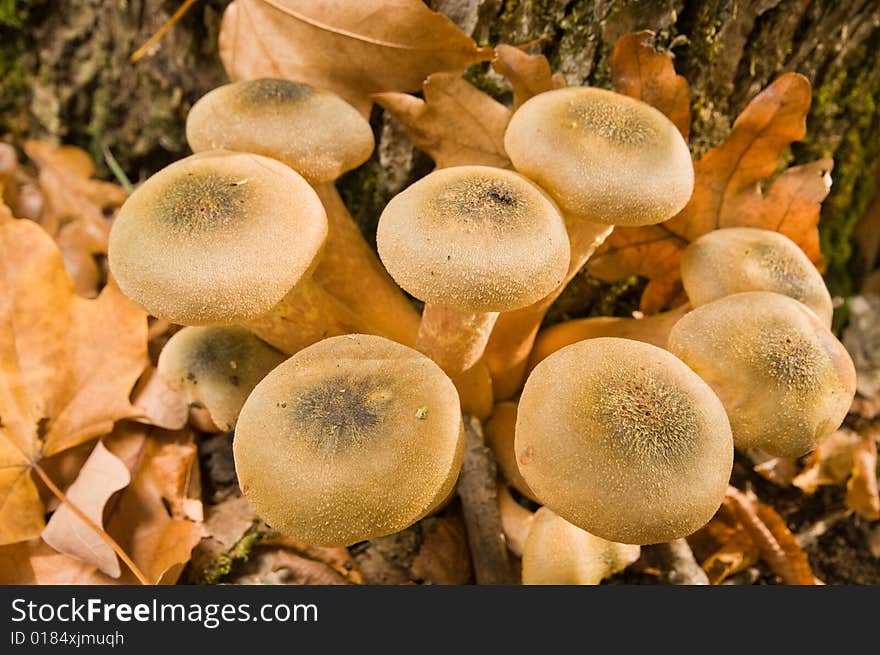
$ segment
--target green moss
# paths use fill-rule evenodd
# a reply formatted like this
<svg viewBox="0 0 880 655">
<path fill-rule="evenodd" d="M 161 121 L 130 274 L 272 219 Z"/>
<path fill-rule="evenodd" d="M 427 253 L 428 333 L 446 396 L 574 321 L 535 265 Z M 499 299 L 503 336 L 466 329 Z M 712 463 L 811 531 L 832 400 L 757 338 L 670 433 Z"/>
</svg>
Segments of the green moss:
<svg viewBox="0 0 880 655">
<path fill-rule="evenodd" d="M 234 564 L 239 561 L 246 561 L 253 549 L 265 535 L 255 523 L 232 548 L 216 557 L 201 573 L 197 579 L 197 584 L 207 585 L 216 584 L 229 574 Z"/>
</svg>

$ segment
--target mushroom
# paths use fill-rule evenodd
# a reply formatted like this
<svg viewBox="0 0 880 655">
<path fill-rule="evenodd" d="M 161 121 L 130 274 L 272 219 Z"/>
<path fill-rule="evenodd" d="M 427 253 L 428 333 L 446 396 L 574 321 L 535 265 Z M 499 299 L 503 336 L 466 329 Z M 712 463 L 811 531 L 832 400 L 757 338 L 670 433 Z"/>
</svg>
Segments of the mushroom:
<svg viewBox="0 0 880 655">
<path fill-rule="evenodd" d="M 777 232 L 756 228 L 741 227 L 714 230 L 698 238 L 685 249 L 681 265 L 681 274 L 685 290 L 693 306 L 697 307 L 732 294 L 749 291 L 771 291 L 794 298 L 812 309 L 828 328 L 831 324 L 833 308 L 831 297 L 819 272 L 802 250 L 789 238 Z"/>
<path fill-rule="evenodd" d="M 609 541 L 632 544 L 658 543 L 685 536 L 707 523 L 722 502 L 732 466 L 733 448 L 731 430 L 723 407 L 713 390 L 676 357 L 650 344 L 618 338 L 593 338 L 562 348 L 537 365 L 526 382 L 518 407 L 515 450 L 521 474 L 540 502 L 574 525 Z"/>
<path fill-rule="evenodd" d="M 486 350 L 486 362 L 491 370 L 496 398 L 510 398 L 520 389 L 533 342 L 547 309 L 610 233 L 613 225 L 633 226 L 660 223 L 676 215 L 687 204 L 693 189 L 693 165 L 686 143 L 673 123 L 657 110 L 643 102 L 609 91 L 586 87 L 571 87 L 545 92 L 531 98 L 513 114 L 505 135 L 505 148 L 516 170 L 538 183 L 559 205 L 565 217 L 571 243 L 571 264 L 562 284 L 535 304 L 501 316 Z"/>
<path fill-rule="evenodd" d="M 516 501 L 504 483 L 499 483 L 497 492 L 498 506 L 503 532 L 508 550 L 518 557 L 522 557 L 525 543 L 535 515 Z"/>
<path fill-rule="evenodd" d="M 499 312 L 532 304 L 561 283 L 569 262 L 569 247 L 564 223 L 554 203 L 537 186 L 515 172 L 483 166 L 464 166 L 435 170 L 394 197 L 380 216 L 377 234 L 378 255 L 396 282 L 404 289 L 426 303 L 415 346 L 436 361 L 449 375 L 456 375 L 478 362 Z"/>
<path fill-rule="evenodd" d="M 612 542 L 593 535 L 561 518 L 545 507 L 541 507 L 536 512 L 523 547 L 522 558 L 522 583 L 528 585 L 597 585 L 603 579 L 621 571 L 640 557 L 640 546 Z"/>
<path fill-rule="evenodd" d="M 262 341 L 249 331 L 239 326 L 187 327 L 174 334 L 162 350 L 158 362 L 158 372 L 168 386 L 182 394 L 187 402 L 208 410 L 212 423 L 223 431 L 229 431 L 234 428 L 240 411 L 247 397 L 259 381 L 286 358 L 283 354 Z"/>
<path fill-rule="evenodd" d="M 698 307 L 683 317 L 670 332 L 669 349 L 686 363 L 714 389 L 724 404 L 732 426 L 735 444 L 739 448 L 758 448 L 774 456 L 798 457 L 814 449 L 839 426 L 847 414 L 855 393 L 855 368 L 846 350 L 813 311 L 794 299 L 772 292 L 755 291 L 734 294 Z"/>
<path fill-rule="evenodd" d="M 532 500 L 537 501 L 535 496 L 522 476 L 518 468 L 514 446 L 517 412 L 517 403 L 512 401 L 505 401 L 496 404 L 491 416 L 484 426 L 484 434 L 487 444 L 494 453 L 498 469 L 505 481 L 524 496 Z"/>
<path fill-rule="evenodd" d="M 347 330 L 325 330 L 319 336 L 357 331 L 379 334 L 408 345 L 414 344 L 418 326 L 418 314 L 411 303 L 389 277 L 343 203 L 333 183 L 340 175 L 366 161 L 374 149 L 374 139 L 371 127 L 358 111 L 335 94 L 295 81 L 276 79 L 254 79 L 226 84 L 209 92 L 194 104 L 187 117 L 186 137 L 194 153 L 219 148 L 256 153 L 279 160 L 297 171 L 314 187 L 326 210 L 329 228 L 325 249 L 312 277 L 315 284 L 347 310 L 349 316 Z M 304 333 L 300 327 L 293 327 L 293 333 L 302 335 L 301 346 L 315 342 L 314 334 Z M 269 318 L 266 330 L 276 329 Z M 291 353 L 299 348 L 287 348 Z"/>
<path fill-rule="evenodd" d="M 348 335 L 330 338 L 305 348 L 276 368 L 256 386 L 241 411 L 233 442 L 234 460 L 241 488 L 257 514 L 278 531 L 312 545 L 342 546 L 403 530 L 436 508 L 452 492 L 461 464 L 463 452 L 463 427 L 457 393 L 451 381 L 435 363 L 415 350 L 378 336 Z"/>
</svg>

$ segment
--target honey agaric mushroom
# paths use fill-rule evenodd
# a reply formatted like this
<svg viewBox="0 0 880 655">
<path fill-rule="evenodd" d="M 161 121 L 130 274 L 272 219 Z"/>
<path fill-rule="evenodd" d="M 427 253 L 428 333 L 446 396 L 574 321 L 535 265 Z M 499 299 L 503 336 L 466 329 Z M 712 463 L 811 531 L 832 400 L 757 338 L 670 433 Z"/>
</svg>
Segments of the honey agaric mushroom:
<svg viewBox="0 0 880 655">
<path fill-rule="evenodd" d="M 741 227 L 714 230 L 698 238 L 685 249 L 681 265 L 682 282 L 692 305 L 696 307 L 735 293 L 751 291 L 771 291 L 791 297 L 810 307 L 825 324 L 830 328 L 833 311 L 832 299 L 819 272 L 802 250 L 789 238 L 777 232 L 755 228 Z"/>
<path fill-rule="evenodd" d="M 378 336 L 347 335 L 327 339 L 302 350 L 272 371 L 252 392 L 241 411 L 233 442 L 235 464 L 241 488 L 258 515 L 280 532 L 314 545 L 341 546 L 403 530 L 424 516 L 445 500 L 454 487 L 463 456 L 463 427 L 457 393 L 450 380 L 435 363 L 417 351 Z"/>
<path fill-rule="evenodd" d="M 231 431 L 235 426 L 240 410 L 253 388 L 274 368 L 286 359 L 285 355 L 262 341 L 249 331 L 239 326 L 222 326 L 218 327 L 186 327 L 174 334 L 161 351 L 158 362 L 158 372 L 169 387 L 181 393 L 188 402 L 207 409 L 213 423 L 223 431 Z"/>
<path fill-rule="evenodd" d="M 290 340 L 300 339 L 284 350 L 292 352 L 325 336 L 357 331 L 379 334 L 408 345 L 415 343 L 419 319 L 415 308 L 389 277 L 343 203 L 333 183 L 340 175 L 366 161 L 374 149 L 372 128 L 356 109 L 334 94 L 302 83 L 278 79 L 257 79 L 230 83 L 212 90 L 196 102 L 188 114 L 186 128 L 188 142 L 195 152 L 219 148 L 256 153 L 279 160 L 297 171 L 314 187 L 326 210 L 329 226 L 325 248 L 312 276 L 313 281 L 348 311 L 346 328 L 320 330 L 313 320 L 308 326 L 291 326 Z M 267 331 L 278 327 L 268 318 Z"/>
<path fill-rule="evenodd" d="M 379 256 L 396 282 L 411 294 L 426 302 L 416 347 L 436 361 L 451 376 L 466 370 L 478 362 L 499 312 L 523 307 L 542 297 L 561 282 L 569 262 L 569 246 L 563 220 L 551 199 L 530 181 L 515 172 L 483 166 L 464 166 L 435 170 L 394 197 L 380 216 L 377 234 Z"/>
<path fill-rule="evenodd" d="M 484 432 L 486 443 L 494 453 L 498 469 L 504 480 L 520 493 L 530 499 L 537 501 L 535 496 L 522 476 L 518 468 L 514 446 L 517 415 L 517 403 L 512 401 L 504 401 L 496 404 L 491 416 L 484 426 Z"/>
<path fill-rule="evenodd" d="M 645 343 L 617 338 L 593 338 L 565 347 L 538 364 L 526 382 L 518 407 L 515 448 L 520 471 L 540 502 L 571 523 L 599 537 L 620 543 L 643 544 L 663 542 L 688 535 L 709 521 L 722 501 L 732 467 L 733 447 L 730 426 L 722 404 L 710 387 L 682 362 L 664 350 Z"/>
<path fill-rule="evenodd" d="M 317 195 L 299 174 L 278 161 L 258 155 L 218 150 L 193 155 L 167 166 L 148 179 L 126 200 L 113 224 L 109 241 L 109 263 L 113 274 L 123 292 L 155 316 L 185 325 L 245 323 L 267 314 L 280 325 L 289 319 L 289 313 L 301 313 L 301 323 L 308 324 L 309 316 L 286 302 L 290 291 L 296 287 L 298 297 L 307 292 L 314 302 L 307 312 L 330 310 L 334 305 L 307 281 L 308 275 L 328 233 L 325 212 Z M 260 331 L 260 336 L 283 350 L 284 330 Z"/>
<path fill-rule="evenodd" d="M 800 302 L 778 293 L 755 291 L 734 294 L 698 307 L 683 317 L 670 332 L 669 349 L 686 363 L 714 389 L 724 404 L 732 426 L 735 444 L 739 448 L 759 448 L 774 456 L 798 457 L 814 449 L 837 429 L 849 410 L 855 393 L 855 369 L 847 351 L 815 314 Z"/>
<path fill-rule="evenodd" d="M 537 510 L 524 543 L 522 555 L 522 583 L 526 585 L 597 585 L 603 579 L 619 572 L 638 559 L 641 547 L 604 540 L 564 520 L 545 506 Z"/>
<path fill-rule="evenodd" d="M 524 545 L 535 514 L 521 505 L 513 498 L 505 483 L 499 483 L 497 492 L 498 506 L 502 528 L 508 550 L 518 557 L 522 557 Z"/>
<path fill-rule="evenodd" d="M 542 93 L 525 102 L 512 116 L 505 135 L 505 148 L 516 170 L 538 183 L 559 205 L 565 218 L 571 243 L 571 260 L 568 273 L 559 287 L 535 304 L 501 316 L 486 351 L 486 361 L 492 373 L 496 399 L 512 397 L 521 387 L 530 350 L 539 327 L 548 308 L 606 238 L 614 225 L 630 226 L 660 223 L 674 216 L 686 205 L 692 193 L 694 178 L 693 165 L 686 143 L 673 123 L 657 110 L 643 102 L 609 91 L 586 87 L 571 87 Z"/>
</svg>

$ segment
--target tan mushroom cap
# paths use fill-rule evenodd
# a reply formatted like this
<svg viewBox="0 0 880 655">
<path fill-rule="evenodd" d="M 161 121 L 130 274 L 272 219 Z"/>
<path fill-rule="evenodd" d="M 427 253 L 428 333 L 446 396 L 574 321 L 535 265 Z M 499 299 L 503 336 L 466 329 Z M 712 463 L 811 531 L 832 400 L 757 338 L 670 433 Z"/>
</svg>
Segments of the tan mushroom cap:
<svg viewBox="0 0 880 655">
<path fill-rule="evenodd" d="M 184 158 L 155 173 L 127 199 L 115 220 L 109 239 L 109 266 L 123 292 L 155 316 L 188 326 L 236 322 L 267 313 L 309 271 L 327 235 L 327 218 L 317 194 L 299 174 L 278 161 L 257 155 L 224 151 L 211 151 Z"/>
<path fill-rule="evenodd" d="M 187 140 L 194 152 L 220 148 L 255 153 L 278 159 L 293 168 L 312 183 L 329 182 L 366 161 L 374 150 L 374 137 L 368 121 L 355 109 L 335 94 L 305 84 L 286 80 L 265 78 L 230 83 L 210 91 L 195 103 L 187 116 L 186 129 Z"/>
<path fill-rule="evenodd" d="M 251 391 L 270 371 L 285 360 L 286 356 L 261 340 L 248 330 L 239 326 L 220 326 L 216 327 L 186 327 L 174 334 L 161 351 L 158 363 L 158 372 L 169 387 L 181 393 L 188 402 L 207 409 L 214 424 L 224 432 L 234 429 L 240 411 Z"/>
<path fill-rule="evenodd" d="M 555 199 L 565 213 L 602 223 L 633 226 L 659 223 L 672 217 L 683 208 L 691 196 L 694 180 L 693 164 L 686 143 L 673 123 L 660 112 L 646 103 L 609 91 L 587 87 L 570 87 L 542 93 L 530 99 L 515 112 L 505 133 L 505 150 L 518 171 L 537 182 Z"/>
<path fill-rule="evenodd" d="M 463 452 L 463 430 L 458 397 L 452 383 L 437 365 L 419 352 L 378 336 L 348 335 L 327 339 L 298 352 L 259 383 L 241 411 L 233 444 L 235 464 L 242 490 L 257 513 L 275 529 L 313 545 L 342 546 L 399 531 L 423 517 L 445 499 L 455 484 Z"/>
<path fill-rule="evenodd" d="M 640 557 L 640 546 L 612 542 L 593 535 L 564 520 L 546 507 L 537 510 L 525 541 L 522 557 L 522 583 L 528 585 L 597 585 L 603 579 L 621 571 Z"/>
<path fill-rule="evenodd" d="M 791 297 L 810 307 L 825 324 L 830 328 L 833 311 L 832 299 L 820 273 L 801 249 L 789 238 L 775 231 L 744 227 L 714 230 L 695 240 L 684 251 L 681 267 L 682 281 L 692 305 L 696 307 L 732 294 L 749 291 L 770 291 Z"/>
<path fill-rule="evenodd" d="M 673 355 L 653 345 L 619 338 L 594 338 L 565 347 L 538 364 L 526 382 L 518 407 L 515 448 L 521 473 L 539 500 L 562 518 L 599 537 L 620 543 L 643 544 L 663 542 L 688 535 L 709 521 L 721 503 L 732 467 L 733 447 L 730 427 L 723 406 L 709 386 Z"/>
<path fill-rule="evenodd" d="M 423 301 L 475 312 L 500 312 L 526 306 L 544 297 L 563 281 L 569 264 L 569 242 L 564 222 L 556 206 L 544 192 L 524 177 L 512 171 L 482 166 L 463 166 L 436 170 L 395 196 L 383 211 L 378 225 L 377 242 L 380 258 L 391 275 L 402 288 Z"/>
<path fill-rule="evenodd" d="M 723 402 L 729 416 L 736 446 L 740 448 L 759 448 L 774 456 L 798 457 L 814 449 L 840 425 L 848 411 L 855 393 L 855 369 L 847 351 L 815 314 L 797 300 L 771 292 L 745 292 L 725 297 L 697 308 L 683 317 L 670 332 L 669 349 L 684 361 L 714 389 Z"/>
</svg>

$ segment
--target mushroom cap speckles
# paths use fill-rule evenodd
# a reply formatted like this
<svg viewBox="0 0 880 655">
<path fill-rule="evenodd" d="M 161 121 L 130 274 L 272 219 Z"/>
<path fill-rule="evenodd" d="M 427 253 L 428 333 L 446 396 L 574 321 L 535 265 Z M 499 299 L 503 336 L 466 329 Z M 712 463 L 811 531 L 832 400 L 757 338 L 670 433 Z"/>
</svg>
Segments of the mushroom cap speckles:
<svg viewBox="0 0 880 655">
<path fill-rule="evenodd" d="M 538 499 L 557 514 L 582 529 L 610 541 L 632 544 L 658 543 L 684 537 L 708 522 L 722 501 L 732 467 L 733 447 L 730 426 L 722 405 L 709 386 L 673 355 L 650 344 L 617 338 L 587 339 L 559 350 L 540 363 L 528 378 L 518 406 L 515 447 L 520 472 Z"/>
<path fill-rule="evenodd" d="M 393 198 L 381 215 L 377 233 L 378 251 L 385 267 L 400 286 L 421 300 L 475 312 L 507 311 L 528 305 L 544 297 L 563 281 L 569 262 L 569 242 L 564 222 L 556 206 L 544 192 L 524 177 L 511 171 L 481 166 L 463 166 L 438 170 L 421 179 Z"/>
<path fill-rule="evenodd" d="M 233 442 L 235 464 L 242 490 L 258 514 L 275 529 L 311 544 L 342 546 L 402 530 L 432 511 L 453 489 L 463 454 L 463 432 L 458 395 L 453 384 L 437 365 L 417 351 L 378 336 L 348 335 L 327 339 L 301 351 L 271 372 L 255 389 L 242 409 Z"/>
<path fill-rule="evenodd" d="M 669 349 L 684 361 L 714 389 L 726 407 L 737 448 L 757 447 L 775 456 L 798 457 L 814 449 L 840 425 L 849 410 L 855 391 L 855 368 L 846 350 L 814 313 L 799 302 L 777 293 L 756 291 L 730 295 L 697 308 L 685 315 L 674 327 L 670 334 Z"/>
<path fill-rule="evenodd" d="M 287 80 L 265 78 L 231 83 L 212 90 L 194 104 L 187 117 L 186 131 L 188 143 L 194 152 L 219 148 L 256 153 L 280 160 L 301 174 L 312 183 L 329 182 L 366 161 L 374 150 L 374 137 L 369 123 L 356 109 L 334 94 L 300 83 Z"/>
<path fill-rule="evenodd" d="M 791 297 L 810 307 L 825 324 L 830 328 L 833 311 L 832 299 L 819 272 L 800 248 L 789 238 L 777 232 L 755 228 L 741 227 L 714 230 L 693 241 L 684 252 L 681 267 L 683 283 L 692 305 L 696 307 L 735 293 L 751 291 L 770 291 Z"/>
<path fill-rule="evenodd" d="M 546 189 L 567 215 L 581 216 L 596 222 L 627 226 L 653 224 L 667 220 L 679 212 L 691 197 L 694 181 L 693 165 L 686 143 L 677 129 L 661 112 L 643 102 L 609 91 L 587 87 L 568 87 L 539 94 L 522 105 L 512 117 L 505 135 L 505 149 L 516 169 Z"/>
<path fill-rule="evenodd" d="M 222 151 L 211 151 L 187 157 L 161 170 L 144 182 L 124 203 L 110 232 L 109 265 L 123 292 L 154 315 L 183 325 L 204 325 L 242 321 L 269 312 L 309 270 L 323 246 L 327 231 L 327 217 L 317 194 L 300 175 L 280 162 L 259 155 Z"/>
</svg>

